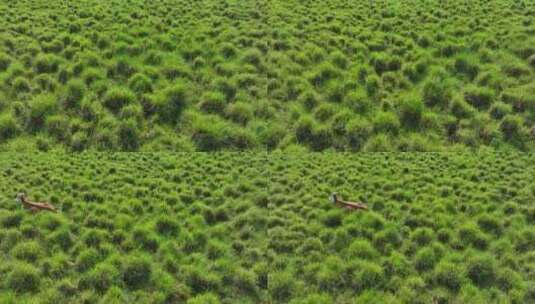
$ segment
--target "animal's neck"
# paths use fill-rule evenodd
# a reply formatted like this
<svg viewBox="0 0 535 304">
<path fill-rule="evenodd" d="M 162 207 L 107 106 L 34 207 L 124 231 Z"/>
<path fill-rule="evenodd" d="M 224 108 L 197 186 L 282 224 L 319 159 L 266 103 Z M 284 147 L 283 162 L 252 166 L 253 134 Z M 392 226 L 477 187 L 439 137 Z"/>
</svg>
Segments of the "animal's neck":
<svg viewBox="0 0 535 304">
<path fill-rule="evenodd" d="M 26 197 L 21 197 L 21 202 L 26 205 L 30 204 L 29 203 Z"/>
</svg>

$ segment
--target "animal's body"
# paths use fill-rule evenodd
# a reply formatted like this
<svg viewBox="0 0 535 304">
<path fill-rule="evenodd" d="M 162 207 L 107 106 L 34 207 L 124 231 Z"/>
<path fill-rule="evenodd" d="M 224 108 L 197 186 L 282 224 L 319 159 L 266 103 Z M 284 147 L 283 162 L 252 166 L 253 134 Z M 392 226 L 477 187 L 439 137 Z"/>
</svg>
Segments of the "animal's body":
<svg viewBox="0 0 535 304">
<path fill-rule="evenodd" d="M 362 210 L 368 210 L 368 207 L 364 204 L 360 202 L 353 202 L 345 201 L 341 198 L 335 193 L 333 193 L 330 198 L 331 202 L 337 206 L 343 208 L 351 210 L 359 209 Z"/>
<path fill-rule="evenodd" d="M 43 202 L 33 202 L 28 199 L 24 193 L 19 193 L 16 198 L 19 203 L 26 209 L 30 210 L 34 213 L 41 211 L 46 211 L 57 212 L 57 210 L 54 206 L 49 203 Z"/>
</svg>

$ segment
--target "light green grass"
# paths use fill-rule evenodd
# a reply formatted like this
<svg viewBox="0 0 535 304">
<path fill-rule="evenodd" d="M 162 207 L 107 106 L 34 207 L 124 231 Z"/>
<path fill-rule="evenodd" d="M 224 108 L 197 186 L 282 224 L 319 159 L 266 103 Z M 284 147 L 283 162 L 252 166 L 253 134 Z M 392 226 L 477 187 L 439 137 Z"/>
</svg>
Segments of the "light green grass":
<svg viewBox="0 0 535 304">
<path fill-rule="evenodd" d="M 0 154 L 0 298 L 2 302 L 19 301 L 33 303 L 109 302 L 168 303 L 206 301 L 213 298 L 222 303 L 359 303 L 363 302 L 428 303 L 434 301 L 489 303 L 494 302 L 530 303 L 534 300 L 533 258 L 535 209 L 534 157 L 526 154 L 292 154 L 97 154 Z M 50 201 L 62 211 L 58 214 L 44 213 L 32 214 L 16 205 L 14 195 L 24 190 L 31 199 Z M 329 202 L 328 195 L 337 190 L 344 199 L 364 201 L 370 208 L 368 212 L 339 210 Z"/>
</svg>

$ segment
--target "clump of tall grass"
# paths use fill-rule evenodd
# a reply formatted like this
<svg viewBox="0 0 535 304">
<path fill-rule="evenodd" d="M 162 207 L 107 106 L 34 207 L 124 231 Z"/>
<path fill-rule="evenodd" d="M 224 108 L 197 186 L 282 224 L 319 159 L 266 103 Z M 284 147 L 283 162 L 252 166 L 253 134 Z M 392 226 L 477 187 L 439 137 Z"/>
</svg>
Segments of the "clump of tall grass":
<svg viewBox="0 0 535 304">
<path fill-rule="evenodd" d="M 53 55 L 45 55 L 39 54 L 35 59 L 34 68 L 36 72 L 40 74 L 43 73 L 53 73 L 57 72 L 61 61 L 59 58 Z"/>
<path fill-rule="evenodd" d="M 58 109 L 58 103 L 55 96 L 51 94 L 42 94 L 35 96 L 29 103 L 28 107 L 29 105 L 27 128 L 33 132 L 38 131 L 43 127 L 47 117 L 50 115 L 55 113 Z"/>
<path fill-rule="evenodd" d="M 128 89 L 123 87 L 113 87 L 108 89 L 104 97 L 103 101 L 103 105 L 111 111 L 113 112 L 117 112 L 127 105 L 134 103 L 136 99 L 135 95 Z"/>
<path fill-rule="evenodd" d="M 225 95 L 220 92 L 214 91 L 205 92 L 200 98 L 199 107 L 203 112 L 213 114 L 219 114 L 224 112 L 226 105 L 226 99 Z"/>
<path fill-rule="evenodd" d="M 135 290 L 145 286 L 149 283 L 153 275 L 152 265 L 149 259 L 145 256 L 137 254 L 125 257 L 125 259 L 121 266 L 121 274 L 123 282 L 125 283 L 127 287 Z"/>
<path fill-rule="evenodd" d="M 175 124 L 179 119 L 182 113 L 190 103 L 190 93 L 189 88 L 187 85 L 179 83 L 164 90 L 159 94 L 155 100 L 155 104 L 156 112 L 161 120 L 166 123 Z"/>
<path fill-rule="evenodd" d="M 23 263 L 19 263 L 14 266 L 12 270 L 8 273 L 7 278 L 7 284 L 10 289 L 18 293 L 32 292 L 36 292 L 38 291 L 42 281 L 38 269 L 33 266 Z"/>
</svg>

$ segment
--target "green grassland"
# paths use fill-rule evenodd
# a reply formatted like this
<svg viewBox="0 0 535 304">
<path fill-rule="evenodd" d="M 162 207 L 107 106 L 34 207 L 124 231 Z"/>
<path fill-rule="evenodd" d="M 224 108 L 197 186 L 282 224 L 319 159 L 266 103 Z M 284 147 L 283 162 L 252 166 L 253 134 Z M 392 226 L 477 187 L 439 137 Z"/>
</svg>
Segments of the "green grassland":
<svg viewBox="0 0 535 304">
<path fill-rule="evenodd" d="M 535 299 L 535 159 L 533 155 L 512 154 L 436 154 L 373 153 L 352 155 L 320 155 L 285 156 L 275 160 L 275 169 L 271 176 L 272 183 L 268 227 L 269 245 L 272 263 L 268 284 L 272 299 L 278 303 L 434 303 L 533 303 Z M 334 208 L 327 199 L 328 194 L 335 190 L 348 200 L 362 200 L 370 206 L 371 212 L 357 212 Z"/>
<path fill-rule="evenodd" d="M 41 154 L 0 154 L 0 303 L 372 303 L 534 303 L 535 294 L 535 156 L 527 154 L 251 154 L 81 154 L 69 155 Z M 33 200 L 50 200 L 62 212 L 32 214 L 16 205 L 14 195 L 25 190 Z M 339 210 L 326 199 L 332 191 L 338 191 L 345 199 L 365 201 L 370 207 L 368 212 Z"/>
<path fill-rule="evenodd" d="M 428 151 L 477 149 L 485 146 L 500 150 L 534 150 L 535 126 L 535 17 L 535 2 L 513 0 L 469 1 L 382 0 L 378 1 L 338 0 L 200 0 L 196 1 L 174 0 L 143 1 L 139 0 L 83 1 L 36 0 L 1 1 L 0 6 L 0 151 L 64 150 L 139 151 L 303 150 L 384 151 Z"/>
<path fill-rule="evenodd" d="M 272 47 L 268 55 L 270 66 L 269 99 L 278 104 L 287 104 L 289 119 L 297 142 L 315 150 L 321 150 L 331 147 L 347 150 L 388 151 L 456 149 L 458 145 L 465 147 L 491 146 L 497 148 L 534 149 L 528 143 L 535 135 L 528 132 L 535 122 L 534 75 L 535 3 L 531 1 L 426 1 L 419 0 L 385 1 L 355 1 L 345 0 L 305 1 L 272 1 L 270 16 Z"/>
<path fill-rule="evenodd" d="M 168 1 L 39 1 L 25 1 L 0 1 L 0 140 L 5 142 L 3 150 L 45 150 L 57 148 L 78 151 L 88 149 L 134 151 L 141 150 L 162 151 L 220 150 L 224 148 L 242 150 L 258 147 L 252 117 L 274 114 L 267 100 L 265 55 L 268 49 L 265 15 L 262 1 L 249 0 L 231 1 Z"/>
<path fill-rule="evenodd" d="M 268 266 L 264 256 L 267 250 L 267 212 L 266 193 L 268 177 L 261 170 L 264 159 L 259 155 L 233 155 L 81 154 L 69 156 L 0 154 L 0 299 L 0 303 L 176 303 L 219 303 L 218 298 L 224 303 L 266 303 Z M 16 205 L 13 195 L 23 190 L 34 200 L 48 200 L 61 209 L 59 214 L 47 213 L 32 214 Z"/>
</svg>

